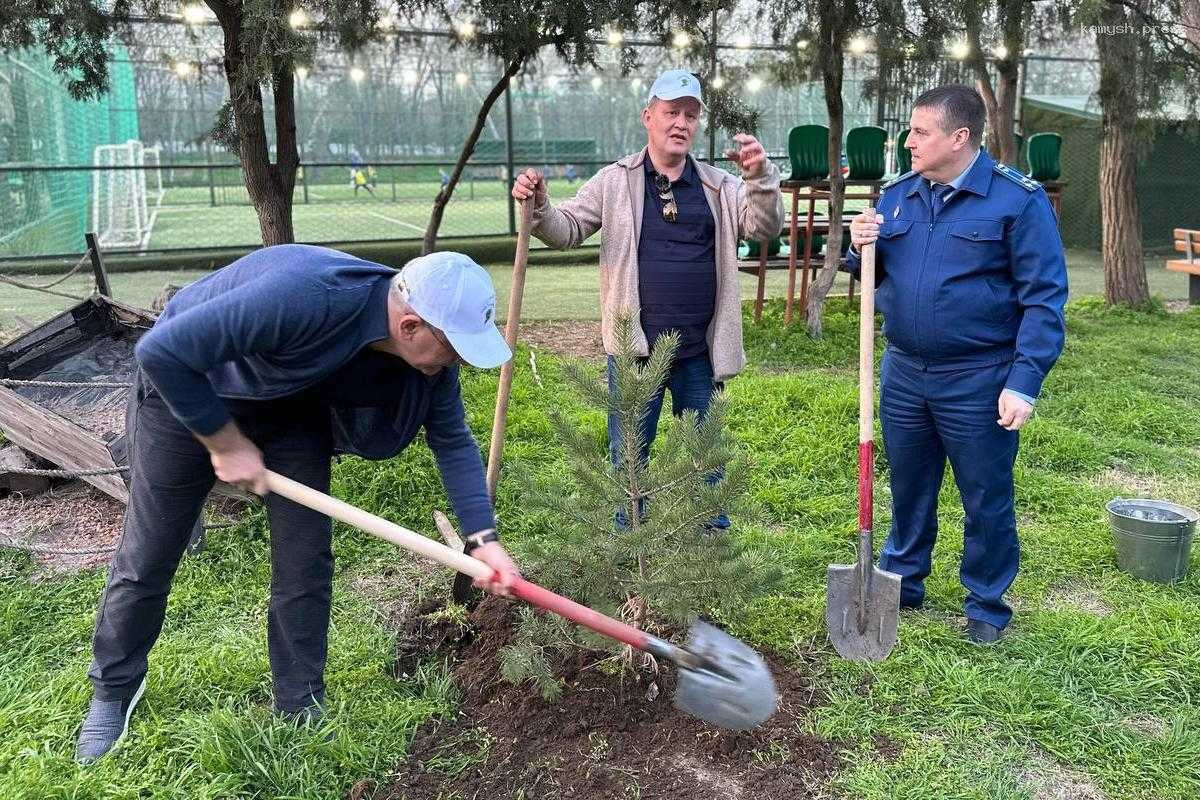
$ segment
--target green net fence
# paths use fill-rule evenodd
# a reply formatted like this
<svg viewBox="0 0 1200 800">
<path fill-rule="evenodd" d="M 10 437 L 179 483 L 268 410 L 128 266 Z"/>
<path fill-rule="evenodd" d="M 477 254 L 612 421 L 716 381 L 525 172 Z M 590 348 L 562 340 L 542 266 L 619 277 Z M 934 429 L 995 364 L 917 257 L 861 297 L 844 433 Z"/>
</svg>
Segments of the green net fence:
<svg viewBox="0 0 1200 800">
<path fill-rule="evenodd" d="M 45 171 L 45 167 L 91 165 L 97 146 L 139 139 L 137 100 L 134 72 L 122 46 L 115 44 L 111 91 L 96 102 L 73 101 L 45 55 L 34 51 L 0 53 L 0 256 L 80 251 L 90 216 L 93 176 L 88 170 Z"/>
<path fill-rule="evenodd" d="M 0 56 L 0 259 L 28 259 L 81 253 L 84 229 L 97 230 L 107 250 L 118 252 L 200 251 L 257 246 L 262 235 L 235 156 L 212 143 L 207 136 L 228 92 L 221 66 L 220 27 L 145 23 L 125 45 L 113 45 L 113 91 L 96 103 L 72 102 L 44 56 L 30 52 Z M 313 64 L 297 77 L 296 118 L 302 167 L 296 179 L 293 219 L 297 241 L 329 244 L 420 239 L 429 223 L 432 204 L 452 168 L 481 103 L 500 75 L 500 64 L 433 31 L 395 37 L 352 55 L 322 45 Z M 603 52 L 597 68 L 575 72 L 548 53 L 522 73 L 487 117 L 479 141 L 442 220 L 440 237 L 511 235 L 514 218 L 508 199 L 510 137 L 513 169 L 536 166 L 548 175 L 554 200 L 570 198 L 595 170 L 645 144 L 640 115 L 652 77 L 666 67 L 697 67 L 673 47 L 638 45 L 639 67 L 622 75 L 613 53 Z M 785 167 L 787 135 L 792 126 L 827 122 L 823 88 L 819 80 L 780 86 L 770 79 L 770 62 L 782 56 L 772 48 L 742 49 L 722 49 L 720 72 L 762 116 L 758 135 L 773 158 Z M 1063 133 L 1063 235 L 1074 246 L 1097 248 L 1098 215 L 1094 119 L 1025 104 L 1024 131 L 1056 130 Z M 914 88 L 873 98 L 866 87 L 880 77 L 873 55 L 847 55 L 843 97 L 846 129 L 880 123 L 893 139 L 907 124 L 912 101 L 921 89 L 948 82 L 973 83 L 968 66 L 951 58 L 926 65 L 919 76 L 884 81 Z M 1190 193 L 1200 162 L 1185 137 L 1162 141 L 1143 169 L 1147 239 L 1152 241 L 1169 217 L 1195 217 Z M 1098 84 L 1095 60 L 1031 56 L 1023 61 L 1024 94 L 1043 98 L 1089 96 Z M 729 143 L 728 133 L 702 130 L 693 152 L 719 157 Z M 268 135 L 274 137 L 270 92 L 264 97 Z"/>
<path fill-rule="evenodd" d="M 1021 113 L 1026 136 L 1041 132 L 1058 132 L 1062 137 L 1061 159 L 1063 188 L 1061 201 L 1060 228 L 1064 242 L 1069 248 L 1099 249 L 1101 233 L 1101 214 L 1098 188 L 1099 178 L 1100 119 L 1095 102 L 1086 95 L 1062 95 L 1058 96 L 1026 96 Z M 1195 189 L 1200 183 L 1200 126 L 1194 123 L 1165 120 L 1140 152 L 1136 183 L 1145 248 L 1156 251 L 1171 249 L 1171 230 L 1178 227 L 1200 228 L 1200 200 Z"/>
</svg>

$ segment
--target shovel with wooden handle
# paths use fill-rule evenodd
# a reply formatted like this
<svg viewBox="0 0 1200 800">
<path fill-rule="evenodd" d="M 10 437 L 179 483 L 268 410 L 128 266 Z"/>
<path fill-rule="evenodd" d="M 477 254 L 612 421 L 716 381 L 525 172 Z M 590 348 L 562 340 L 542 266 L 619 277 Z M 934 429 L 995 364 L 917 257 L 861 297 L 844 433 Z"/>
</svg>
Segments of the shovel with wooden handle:
<svg viewBox="0 0 1200 800">
<path fill-rule="evenodd" d="M 521 218 L 515 252 L 512 282 L 506 319 L 505 340 L 514 357 L 502 365 L 495 409 L 487 467 L 487 486 L 489 494 L 494 502 L 498 483 L 506 425 L 506 421 L 515 364 L 515 349 L 521 310 L 532 222 L 533 198 L 521 202 Z"/>
<path fill-rule="evenodd" d="M 494 504 L 500 470 L 508 409 L 515 363 L 515 348 L 519 325 L 532 223 L 533 199 L 519 202 L 521 210 L 505 330 L 505 340 L 514 357 L 502 365 L 495 408 L 486 475 L 486 482 L 488 493 Z M 455 576 L 451 594 L 456 603 L 466 605 L 473 596 L 471 579 L 461 572 Z M 434 511 L 435 522 L 446 542 L 461 541 L 445 515 Z"/>
<path fill-rule="evenodd" d="M 675 704 L 684 712 L 723 727 L 744 730 L 758 726 L 775 712 L 779 700 L 774 681 L 761 656 L 745 644 L 709 624 L 698 621 L 692 625 L 686 646 L 681 647 L 586 607 L 519 577 L 510 591 L 520 599 L 564 617 L 595 632 L 675 664 L 679 668 Z M 268 470 L 265 477 L 270 491 L 447 566 L 475 579 L 489 580 L 494 571 L 483 562 L 328 495 Z"/>
<path fill-rule="evenodd" d="M 901 576 L 873 565 L 873 419 L 875 244 L 862 247 L 859 344 L 859 529 L 856 564 L 831 564 L 827 571 L 827 601 L 826 620 L 830 642 L 844 659 L 859 661 L 883 661 L 897 643 Z"/>
</svg>

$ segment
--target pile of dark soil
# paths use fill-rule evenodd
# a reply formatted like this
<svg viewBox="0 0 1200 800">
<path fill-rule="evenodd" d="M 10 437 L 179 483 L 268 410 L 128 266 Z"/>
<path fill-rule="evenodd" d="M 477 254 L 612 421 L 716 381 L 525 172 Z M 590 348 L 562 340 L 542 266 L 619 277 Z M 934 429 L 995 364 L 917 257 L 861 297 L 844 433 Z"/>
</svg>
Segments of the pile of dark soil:
<svg viewBox="0 0 1200 800">
<path fill-rule="evenodd" d="M 664 664 L 656 676 L 636 679 L 594 666 L 604 655 L 576 651 L 555 670 L 566 686 L 558 701 L 543 701 L 530 686 L 514 686 L 500 678 L 500 652 L 513 638 L 512 605 L 491 596 L 470 614 L 468 628 L 437 613 L 413 619 L 402 635 L 397 671 L 409 674 L 427 647 L 448 657 L 453 676 L 464 697 L 456 718 L 431 721 L 418 731 L 393 783 L 372 795 L 377 800 L 433 800 L 437 798 L 576 798 L 594 800 L 630 798 L 789 800 L 826 796 L 825 786 L 842 765 L 840 753 L 848 745 L 807 734 L 806 719 L 817 701 L 812 681 L 801 672 L 771 657 L 767 659 L 781 694 L 781 707 L 774 717 L 754 732 L 724 731 L 680 713 L 671 702 L 675 681 L 674 666 Z"/>
</svg>

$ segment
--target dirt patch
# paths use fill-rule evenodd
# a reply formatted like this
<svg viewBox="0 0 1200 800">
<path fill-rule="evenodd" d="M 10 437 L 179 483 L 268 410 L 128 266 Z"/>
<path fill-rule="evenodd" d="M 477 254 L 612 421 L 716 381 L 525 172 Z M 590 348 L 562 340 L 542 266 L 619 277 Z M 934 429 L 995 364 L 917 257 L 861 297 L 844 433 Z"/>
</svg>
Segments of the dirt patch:
<svg viewBox="0 0 1200 800">
<path fill-rule="evenodd" d="M 807 718 L 817 699 L 811 680 L 774 658 L 767 658 L 781 693 L 781 709 L 763 726 L 752 732 L 726 732 L 682 714 L 671 703 L 675 680 L 673 668 L 665 666 L 652 678 L 620 677 L 598 666 L 596 653 L 574 652 L 555 671 L 565 684 L 559 700 L 546 702 L 526 686 L 514 686 L 500 679 L 500 651 L 513 638 L 511 604 L 490 596 L 469 615 L 469 633 L 462 635 L 454 619 L 437 620 L 409 633 L 417 636 L 399 655 L 406 666 L 416 651 L 412 642 L 439 643 L 463 697 L 459 712 L 453 720 L 432 721 L 418 731 L 393 783 L 375 796 L 392 800 L 447 797 L 529 798 L 606 800 L 620 798 L 749 798 L 765 800 L 825 797 L 829 780 L 842 767 L 841 753 L 848 745 L 807 734 Z"/>
<path fill-rule="evenodd" d="M 1099 483 L 1120 487 L 1137 497 L 1154 498 L 1161 498 L 1164 488 L 1162 482 L 1153 476 L 1147 476 L 1129 472 L 1118 467 L 1105 470 L 1099 477 Z"/>
<path fill-rule="evenodd" d="M 538 321 L 522 322 L 519 329 L 518 341 L 531 347 L 560 355 L 584 359 L 598 359 L 604 355 L 600 322 L 589 320 L 567 320 L 563 321 Z"/>
<path fill-rule="evenodd" d="M 1139 714 L 1124 721 L 1129 728 L 1146 737 L 1156 739 L 1162 738 L 1171 727 L 1167 721 L 1159 717 L 1149 714 Z"/>
<path fill-rule="evenodd" d="M 51 572 L 67 572 L 92 567 L 106 562 L 110 559 L 122 529 L 124 508 L 122 504 L 85 483 L 74 481 L 56 485 L 44 492 L 29 496 L 14 492 L 0 498 L 0 544 L 29 550 L 36 563 L 44 570 Z"/>
<path fill-rule="evenodd" d="M 81 481 L 55 482 L 48 491 L 33 495 L 12 492 L 0 497 L 0 546 L 8 546 L 29 551 L 43 573 L 50 574 L 70 572 L 97 566 L 110 560 L 121 535 L 125 505 Z M 213 497 L 206 506 L 206 519 L 217 525 L 226 525 L 243 512 L 244 504 L 230 498 Z"/>
<path fill-rule="evenodd" d="M 395 630 L 403 630 L 413 618 L 420 619 L 425 614 L 436 605 L 424 602 L 430 598 L 437 598 L 440 603 L 449 595 L 453 575 L 449 571 L 426 559 L 408 555 L 407 551 L 397 550 L 395 559 L 384 566 L 350 576 L 347 582 L 348 588 L 365 599 L 378 613 L 386 625 Z"/>
<path fill-rule="evenodd" d="M 1070 609 L 1082 611 L 1098 617 L 1106 617 L 1113 611 L 1096 589 L 1077 584 L 1066 584 L 1059 586 L 1053 587 L 1047 592 L 1046 603 L 1051 608 L 1062 610 Z"/>
<path fill-rule="evenodd" d="M 1017 777 L 1021 786 L 1031 793 L 1033 800 L 1106 800 L 1106 796 L 1089 776 L 1057 762 L 1045 752 L 1035 748 L 1031 753 L 1027 766 L 1019 771 Z"/>
</svg>

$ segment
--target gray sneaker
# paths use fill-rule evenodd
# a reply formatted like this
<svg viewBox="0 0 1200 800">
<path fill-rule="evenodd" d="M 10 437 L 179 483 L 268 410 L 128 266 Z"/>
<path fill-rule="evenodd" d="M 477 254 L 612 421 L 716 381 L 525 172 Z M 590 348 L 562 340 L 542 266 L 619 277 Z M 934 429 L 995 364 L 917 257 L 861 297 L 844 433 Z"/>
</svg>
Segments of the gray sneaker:
<svg viewBox="0 0 1200 800">
<path fill-rule="evenodd" d="M 146 682 L 145 676 L 133 696 L 126 700 L 113 700 L 109 701 L 92 699 L 78 738 L 75 759 L 78 763 L 85 765 L 91 764 L 109 752 L 125 735 L 128 730 L 129 722 L 134 709 L 144 693 Z"/>
</svg>

